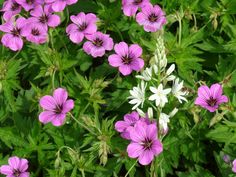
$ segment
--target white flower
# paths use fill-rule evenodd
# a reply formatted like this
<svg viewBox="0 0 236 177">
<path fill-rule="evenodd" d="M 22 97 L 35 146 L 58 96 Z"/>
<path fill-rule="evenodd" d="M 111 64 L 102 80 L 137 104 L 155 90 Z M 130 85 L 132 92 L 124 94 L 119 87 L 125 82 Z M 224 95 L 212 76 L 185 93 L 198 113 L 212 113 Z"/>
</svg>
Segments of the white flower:
<svg viewBox="0 0 236 177">
<path fill-rule="evenodd" d="M 168 130 L 168 123 L 170 122 L 169 117 L 170 119 L 170 116 L 164 113 L 161 113 L 159 119 L 159 125 L 160 127 L 163 131 L 165 134 Z"/>
<path fill-rule="evenodd" d="M 170 117 L 173 117 L 178 111 L 177 107 L 176 109 L 175 107 L 169 114 Z"/>
<path fill-rule="evenodd" d="M 132 108 L 132 110 L 134 110 L 138 108 L 140 104 L 142 108 L 143 106 L 143 104 L 145 100 L 145 91 L 147 84 L 143 81 L 141 81 L 141 84 L 136 87 L 133 87 L 132 91 L 131 89 L 130 92 L 131 96 L 128 97 L 128 99 L 132 99 L 128 102 L 133 105 L 135 105 Z"/>
<path fill-rule="evenodd" d="M 166 72 L 166 76 L 165 76 L 167 81 L 171 81 L 175 79 L 175 76 L 170 74 L 175 70 L 175 64 L 172 64 L 168 69 Z"/>
<path fill-rule="evenodd" d="M 188 94 L 185 90 L 184 92 L 182 91 L 183 85 L 183 81 L 179 83 L 179 78 L 177 78 L 176 80 L 175 78 L 172 88 L 172 94 L 177 98 L 180 103 L 182 103 L 182 100 L 187 102 L 187 99 L 183 96 L 186 96 Z"/>
<path fill-rule="evenodd" d="M 168 101 L 167 96 L 165 96 L 171 92 L 171 89 L 170 88 L 166 89 L 163 90 L 163 85 L 161 84 L 157 87 L 159 88 L 151 87 L 150 88 L 151 92 L 155 93 L 149 97 L 149 100 L 153 101 L 154 99 L 155 101 L 156 106 L 160 106 L 159 105 L 162 107 L 164 107 L 164 106 Z"/>
<path fill-rule="evenodd" d="M 155 66 L 152 66 L 148 68 L 147 68 L 143 71 L 142 71 L 141 75 L 137 75 L 136 78 L 141 79 L 146 81 L 150 81 L 152 79 L 152 75 L 153 71 L 155 75 L 156 73 L 157 75 L 158 69 L 157 65 L 153 65 Z"/>
</svg>

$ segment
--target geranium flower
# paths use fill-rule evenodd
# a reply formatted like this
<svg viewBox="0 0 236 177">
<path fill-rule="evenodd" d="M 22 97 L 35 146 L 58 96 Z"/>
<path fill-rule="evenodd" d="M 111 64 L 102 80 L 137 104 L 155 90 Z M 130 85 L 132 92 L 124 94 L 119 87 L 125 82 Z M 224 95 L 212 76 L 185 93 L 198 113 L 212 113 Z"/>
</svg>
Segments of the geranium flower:
<svg viewBox="0 0 236 177">
<path fill-rule="evenodd" d="M 222 87 L 220 84 L 216 83 L 217 84 L 213 84 L 209 89 L 209 87 L 204 85 L 198 88 L 198 96 L 195 101 L 195 104 L 200 106 L 210 111 L 210 112 L 214 112 L 218 108 L 220 104 L 228 102 L 228 100 L 227 96 L 223 95 L 222 96 L 223 91 Z"/>
<path fill-rule="evenodd" d="M 47 31 L 44 26 L 41 25 L 37 23 L 27 23 L 29 24 L 25 26 L 22 30 L 22 36 L 26 37 L 27 40 L 34 43 L 39 44 L 45 43 L 47 40 Z"/>
<path fill-rule="evenodd" d="M 30 12 L 31 16 L 34 16 L 28 19 L 28 22 L 34 23 L 38 23 L 43 26 L 44 26 L 47 31 L 48 27 L 55 27 L 59 25 L 60 23 L 60 17 L 57 15 L 53 14 L 51 10 L 49 5 L 45 5 L 44 7 L 40 5 L 38 5 Z"/>
<path fill-rule="evenodd" d="M 128 139 L 129 141 L 130 137 L 129 134 L 129 130 L 128 130 L 129 128 L 134 126 L 136 122 L 140 120 L 140 117 L 138 113 L 134 111 L 130 114 L 126 114 L 124 117 L 124 121 L 117 121 L 115 125 L 115 129 L 119 132 L 121 133 L 121 135 L 124 139 Z"/>
<path fill-rule="evenodd" d="M 8 0 L 4 2 L 3 4 L 3 8 L 1 10 L 3 13 L 4 11 L 3 18 L 5 21 L 9 21 L 13 16 L 19 14 L 21 11 L 21 6 L 14 0 Z"/>
<path fill-rule="evenodd" d="M 9 48 L 14 51 L 21 50 L 23 46 L 22 33 L 22 28 L 24 27 L 26 20 L 25 18 L 21 17 L 15 21 L 12 19 L 4 24 L 2 25 L 0 25 L 0 31 L 2 31 L 6 33 L 6 34 L 3 35 L 1 41 L 3 45 Z"/>
<path fill-rule="evenodd" d="M 169 88 L 167 89 L 163 89 L 163 85 L 161 84 L 157 87 L 159 88 L 151 87 L 150 88 L 150 89 L 154 94 L 149 97 L 149 100 L 153 101 L 155 100 L 156 107 L 157 106 L 161 105 L 159 106 L 163 107 L 164 107 L 164 106 L 168 101 L 167 96 L 165 96 L 171 92 L 171 89 Z"/>
<path fill-rule="evenodd" d="M 86 53 L 91 55 L 96 58 L 97 57 L 101 57 L 105 54 L 105 50 L 109 50 L 108 51 L 112 50 L 114 44 L 112 38 L 109 37 L 109 35 L 101 33 L 102 32 L 97 32 L 91 35 L 87 35 L 86 38 L 90 41 L 85 42 L 83 46 L 83 48 Z"/>
<path fill-rule="evenodd" d="M 122 7 L 123 11 L 126 16 L 131 16 L 135 15 L 138 9 L 139 8 L 143 8 L 145 5 L 150 4 L 149 0 L 122 0 Z"/>
<path fill-rule="evenodd" d="M 52 10 L 56 12 L 60 12 L 64 10 L 66 6 L 66 5 L 70 5 L 74 4 L 79 0 L 45 0 L 45 3 L 50 4 L 52 8 Z"/>
<path fill-rule="evenodd" d="M 85 35 L 89 35 L 95 33 L 97 30 L 96 21 L 98 20 L 95 14 L 90 13 L 86 14 L 83 12 L 82 12 L 77 15 L 78 16 L 72 15 L 70 18 L 73 23 L 67 26 L 66 31 L 67 35 L 68 34 L 71 41 L 77 44 L 81 42 L 84 39 Z"/>
<path fill-rule="evenodd" d="M 69 112 L 73 109 L 74 105 L 74 101 L 70 99 L 68 100 L 67 101 L 68 95 L 68 94 L 66 90 L 61 88 L 57 88 L 53 93 L 53 96 L 48 95 L 44 96 L 40 99 L 40 105 L 44 110 L 41 114 L 40 112 L 39 118 L 40 122 L 44 123 L 45 124 L 50 122 L 55 126 L 60 126 L 64 124 L 67 112 Z"/>
<path fill-rule="evenodd" d="M 27 173 L 28 165 L 28 160 L 26 159 L 20 158 L 16 156 L 15 156 L 8 158 L 8 164 L 10 165 L 2 165 L 0 168 L 0 173 L 7 176 L 8 177 L 29 177 L 30 175 L 28 171 Z"/>
<path fill-rule="evenodd" d="M 44 1 L 40 0 L 16 0 L 16 2 L 22 6 L 26 11 L 28 11 L 36 7 L 37 5 L 42 4 L 43 4 Z"/>
<path fill-rule="evenodd" d="M 128 45 L 124 42 L 120 42 L 120 43 L 115 45 L 114 48 L 116 54 L 110 55 L 108 59 L 110 65 L 114 67 L 119 67 L 119 71 L 125 76 L 131 74 L 132 70 L 139 71 L 143 68 L 144 64 L 144 60 L 139 57 L 142 55 L 142 49 L 139 45 L 135 44 L 132 44 L 129 48 Z"/>
<path fill-rule="evenodd" d="M 166 19 L 164 13 L 161 8 L 157 5 L 152 6 L 151 4 L 147 4 L 149 5 L 144 5 L 146 6 L 142 8 L 142 11 L 137 14 L 136 19 L 136 20 L 139 24 L 144 26 L 144 30 L 148 32 L 155 32 L 161 29 L 164 24 L 166 23 Z"/>
<path fill-rule="evenodd" d="M 236 159 L 235 159 L 232 164 L 233 164 L 232 169 L 233 172 L 236 173 Z"/>
<path fill-rule="evenodd" d="M 157 135 L 157 128 L 155 124 L 152 124 L 148 125 L 144 122 L 137 122 L 132 129 L 129 130 L 131 142 L 128 146 L 127 148 L 128 156 L 132 158 L 138 158 L 140 164 L 145 165 L 147 165 L 151 163 L 155 156 L 159 154 L 163 151 L 163 147 L 161 142 L 158 140 Z"/>
</svg>

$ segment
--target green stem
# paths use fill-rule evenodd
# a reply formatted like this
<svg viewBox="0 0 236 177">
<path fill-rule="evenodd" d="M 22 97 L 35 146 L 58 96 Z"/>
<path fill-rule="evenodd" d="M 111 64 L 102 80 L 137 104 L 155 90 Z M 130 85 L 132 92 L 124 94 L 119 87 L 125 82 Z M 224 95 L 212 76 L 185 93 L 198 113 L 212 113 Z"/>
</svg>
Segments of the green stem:
<svg viewBox="0 0 236 177">
<path fill-rule="evenodd" d="M 53 91 L 55 89 L 55 85 L 54 80 L 55 82 L 55 76 L 56 70 L 54 70 L 52 76 L 52 85 Z"/>
<path fill-rule="evenodd" d="M 83 177 L 85 177 L 84 169 L 80 169 L 82 176 Z"/>
<path fill-rule="evenodd" d="M 181 18 L 178 13 L 177 16 L 179 24 L 179 29 L 178 40 L 179 46 L 181 44 L 182 30 L 182 23 Z"/>
<path fill-rule="evenodd" d="M 96 133 L 95 133 L 89 128 L 81 122 L 79 121 L 69 112 L 69 115 L 72 116 L 70 117 L 76 121 L 76 123 L 77 123 L 82 127 L 88 131 L 95 136 L 97 136 Z"/>
<path fill-rule="evenodd" d="M 128 171 L 124 177 L 127 177 L 128 175 L 134 167 L 136 164 L 138 160 L 138 158 Z"/>
</svg>

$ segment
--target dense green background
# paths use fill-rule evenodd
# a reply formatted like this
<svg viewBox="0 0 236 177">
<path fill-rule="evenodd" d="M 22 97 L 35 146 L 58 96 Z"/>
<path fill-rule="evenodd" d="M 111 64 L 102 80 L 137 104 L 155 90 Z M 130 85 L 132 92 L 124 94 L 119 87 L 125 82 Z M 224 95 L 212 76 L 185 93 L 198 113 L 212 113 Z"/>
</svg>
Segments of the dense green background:
<svg viewBox="0 0 236 177">
<path fill-rule="evenodd" d="M 65 176 L 80 177 L 84 171 L 87 176 L 105 177 L 114 176 L 123 176 L 135 161 L 127 157 L 126 150 L 128 141 L 121 139 L 114 129 L 114 122 L 123 118 L 124 114 L 131 112 L 131 107 L 126 99 L 131 88 L 137 84 L 133 75 L 126 77 L 120 76 L 115 69 L 109 66 L 107 60 L 108 52 L 106 56 L 94 59 L 84 53 L 82 49 L 82 44 L 76 45 L 70 42 L 65 32 L 65 28 L 70 22 L 68 14 L 76 14 L 82 11 L 95 13 L 100 20 L 98 26 L 100 31 L 110 34 L 115 42 L 125 41 L 129 43 L 137 43 L 143 47 L 143 57 L 147 67 L 156 47 L 156 34 L 147 33 L 136 22 L 134 18 L 124 16 L 121 7 L 121 2 L 114 0 L 81 0 L 76 4 L 71 6 L 61 14 L 62 24 L 55 29 L 50 29 L 50 39 L 48 43 L 40 46 L 26 43 L 22 51 L 18 53 L 14 53 L 0 45 L 0 67 L 0 164 L 6 164 L 9 156 L 15 155 L 29 159 L 31 177 L 42 176 Z M 164 151 L 160 156 L 160 176 L 199 177 L 220 177 L 235 176 L 231 171 L 231 166 L 222 160 L 223 154 L 230 154 L 232 161 L 236 156 L 236 96 L 235 92 L 236 86 L 236 25 L 235 21 L 236 7 L 236 0 L 170 0 L 158 1 L 152 0 L 153 5 L 157 3 L 165 10 L 168 22 L 164 29 L 164 37 L 167 55 L 169 63 L 176 63 L 177 69 L 176 73 L 184 81 L 189 93 L 188 101 L 171 121 L 169 134 L 163 139 Z M 69 118 L 63 127 L 54 127 L 50 124 L 44 126 L 38 120 L 38 116 L 41 110 L 38 104 L 39 98 L 46 94 L 52 94 L 54 83 L 56 88 L 61 86 L 67 89 L 71 98 L 75 99 L 75 107 L 72 113 L 75 117 L 89 125 L 98 135 L 93 136 Z M 210 85 L 217 82 L 224 84 L 224 91 L 231 101 L 223 107 L 218 116 L 194 106 L 193 102 L 196 97 L 197 88 L 203 83 Z M 138 166 L 131 171 L 130 175 L 135 177 L 148 176 L 149 167 Z M 67 146 L 73 149 L 62 148 Z"/>
</svg>

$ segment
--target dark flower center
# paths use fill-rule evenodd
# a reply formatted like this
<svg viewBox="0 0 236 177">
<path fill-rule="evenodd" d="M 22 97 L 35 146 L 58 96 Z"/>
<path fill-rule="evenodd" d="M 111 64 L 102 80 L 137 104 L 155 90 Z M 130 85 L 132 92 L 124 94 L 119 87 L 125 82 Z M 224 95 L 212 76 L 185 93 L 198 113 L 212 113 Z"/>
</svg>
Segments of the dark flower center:
<svg viewBox="0 0 236 177">
<path fill-rule="evenodd" d="M 34 0 L 26 0 L 27 4 L 31 5 L 32 4 L 34 3 Z"/>
<path fill-rule="evenodd" d="M 122 62 L 125 64 L 130 64 L 131 63 L 133 58 L 128 55 L 123 57 L 122 58 Z"/>
<path fill-rule="evenodd" d="M 12 31 L 11 29 L 11 34 L 14 36 L 19 36 L 20 35 L 20 31 L 22 30 L 18 29 L 20 28 L 14 27 Z"/>
<path fill-rule="evenodd" d="M 15 11 L 16 10 L 20 7 L 19 4 L 18 5 L 15 1 L 14 3 L 12 3 L 11 7 L 11 11 Z"/>
<path fill-rule="evenodd" d="M 148 20 L 151 22 L 156 22 L 158 18 L 159 17 L 155 14 L 153 13 L 149 15 Z"/>
<path fill-rule="evenodd" d="M 18 169 L 14 169 L 13 171 L 13 175 L 16 177 L 18 177 L 22 174 L 21 173 Z"/>
<path fill-rule="evenodd" d="M 60 114 L 62 112 L 63 106 L 61 105 L 57 105 L 54 111 L 56 114 Z"/>
<path fill-rule="evenodd" d="M 103 40 L 102 40 L 98 38 L 96 38 L 93 42 L 94 45 L 98 47 L 101 47 L 103 44 Z"/>
<path fill-rule="evenodd" d="M 79 31 L 82 31 L 86 29 L 88 25 L 86 22 L 84 22 L 80 25 L 79 26 Z"/>
<path fill-rule="evenodd" d="M 214 106 L 216 105 L 217 101 L 217 99 L 215 99 L 212 97 L 210 97 L 210 99 L 206 101 L 208 105 L 213 107 Z"/>
<path fill-rule="evenodd" d="M 43 14 L 43 15 L 39 17 L 39 21 L 44 24 L 48 22 L 48 16 L 45 14 Z"/>
<path fill-rule="evenodd" d="M 144 149 L 146 150 L 146 149 L 150 150 L 152 146 L 153 142 L 153 141 L 149 139 L 145 139 L 145 140 L 143 143 L 142 141 Z"/>
<path fill-rule="evenodd" d="M 133 4 L 136 5 L 140 5 L 138 4 L 142 3 L 142 0 L 134 0 Z"/>
<path fill-rule="evenodd" d="M 35 28 L 34 27 L 31 31 L 31 34 L 35 36 L 39 36 L 40 34 L 39 30 Z"/>
</svg>

